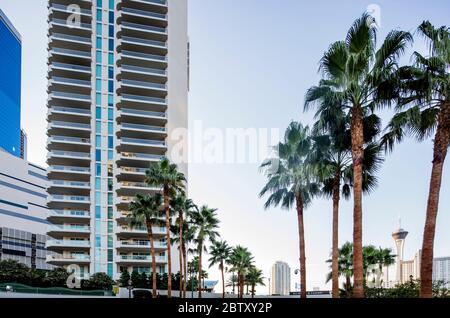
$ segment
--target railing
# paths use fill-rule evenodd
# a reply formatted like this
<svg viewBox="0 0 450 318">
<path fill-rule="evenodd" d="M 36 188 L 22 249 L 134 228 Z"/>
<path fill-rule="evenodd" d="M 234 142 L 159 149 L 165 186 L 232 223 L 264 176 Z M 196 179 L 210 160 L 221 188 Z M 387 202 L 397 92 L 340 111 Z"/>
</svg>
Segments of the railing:
<svg viewBox="0 0 450 318">
<path fill-rule="evenodd" d="M 146 173 L 147 169 L 145 168 L 140 168 L 124 167 L 120 167 L 121 171 L 125 172 L 138 173 Z"/>
<path fill-rule="evenodd" d="M 55 9 L 61 11 L 65 11 L 65 12 L 73 14 L 73 9 L 71 9 L 67 6 L 60 4 L 53 4 L 49 7 L 52 9 Z M 81 14 L 90 15 L 91 15 L 91 10 L 83 9 L 79 9 Z"/>
<path fill-rule="evenodd" d="M 90 168 L 86 167 L 65 166 L 56 165 L 52 166 L 50 166 L 49 169 L 51 171 L 71 172 L 81 172 L 90 173 Z"/>
<path fill-rule="evenodd" d="M 56 68 L 60 68 L 72 70 L 79 71 L 91 72 L 91 68 L 89 67 L 78 65 L 71 64 L 65 63 L 55 62 L 51 64 L 51 67 Z"/>
<path fill-rule="evenodd" d="M 167 0 L 142 0 L 140 1 L 151 3 L 163 5 L 167 5 Z"/>
<path fill-rule="evenodd" d="M 126 260 L 133 261 L 147 261 L 151 262 L 152 261 L 152 257 L 149 255 L 120 255 L 120 260 L 123 260 L 128 261 Z M 167 258 L 165 257 L 157 256 L 155 257 L 156 261 L 157 262 L 167 262 Z"/>
<path fill-rule="evenodd" d="M 143 130 L 152 131 L 166 132 L 168 130 L 164 127 L 161 127 L 145 125 L 137 124 L 126 123 L 122 123 L 121 126 L 122 128 L 135 129 Z"/>
<path fill-rule="evenodd" d="M 118 183 L 123 187 L 136 187 L 152 189 L 147 183 L 135 182 L 120 182 L 122 183 Z"/>
<path fill-rule="evenodd" d="M 72 142 L 87 144 L 90 144 L 90 139 L 85 138 L 81 138 L 62 136 L 51 136 L 49 139 L 52 141 Z"/>
<path fill-rule="evenodd" d="M 167 118 L 167 117 L 166 113 L 160 112 L 146 111 L 133 109 L 123 108 L 122 107 L 121 112 L 124 114 L 140 115 L 145 116 L 150 116 L 154 117 Z"/>
<path fill-rule="evenodd" d="M 87 109 L 82 109 L 78 108 L 66 107 L 54 106 L 49 109 L 60 112 L 69 113 L 85 114 L 90 115 L 91 113 L 91 111 Z"/>
<path fill-rule="evenodd" d="M 124 64 L 124 65 L 121 66 L 122 70 L 134 72 L 138 72 L 148 74 L 154 74 L 163 75 L 167 75 L 167 71 L 162 69 L 149 68 L 136 66 Z"/>
<path fill-rule="evenodd" d="M 90 259 L 89 255 L 83 255 L 79 254 L 81 255 L 47 255 L 46 260 L 49 261 L 89 261 Z"/>
<path fill-rule="evenodd" d="M 49 195 L 50 201 L 64 201 L 83 202 L 88 202 L 90 201 L 90 197 L 86 196 L 75 196 L 57 195 Z"/>
<path fill-rule="evenodd" d="M 80 42 L 88 44 L 91 44 L 91 39 L 86 37 L 77 36 L 64 34 L 58 33 L 52 33 L 49 38 L 53 38 L 61 40 L 66 40 Z"/>
<path fill-rule="evenodd" d="M 88 226 L 83 226 L 65 225 L 53 225 L 49 226 L 49 228 L 50 231 L 68 231 L 73 232 L 71 231 L 80 232 L 88 232 L 90 231 L 90 227 Z"/>
<path fill-rule="evenodd" d="M 129 100 L 143 102 L 157 103 L 166 104 L 166 99 L 162 98 L 158 98 L 145 96 L 139 95 L 123 94 L 122 97 L 123 100 Z"/>
<path fill-rule="evenodd" d="M 121 226 L 118 231 L 133 232 L 143 232 L 147 233 L 147 228 L 145 227 L 135 227 L 131 228 L 128 226 Z M 154 234 L 165 234 L 166 232 L 166 228 L 164 227 L 153 227 L 152 230 Z"/>
<path fill-rule="evenodd" d="M 126 158 L 130 158 L 145 159 L 149 159 L 160 160 L 164 157 L 163 156 L 150 154 L 134 153 L 122 152 L 121 155 Z"/>
<path fill-rule="evenodd" d="M 77 217 L 88 217 L 90 216 L 90 212 L 89 211 L 77 210 L 50 210 L 50 215 L 58 216 Z"/>
<path fill-rule="evenodd" d="M 123 143 L 143 144 L 147 145 L 166 146 L 166 142 L 164 141 L 158 141 L 145 139 L 129 138 L 122 138 L 119 140 Z"/>
<path fill-rule="evenodd" d="M 140 86 L 148 88 L 163 89 L 163 90 L 167 89 L 167 86 L 165 84 L 161 84 L 157 83 L 147 82 L 132 80 L 123 79 L 122 81 L 122 85 L 135 86 Z"/>
<path fill-rule="evenodd" d="M 66 49 L 54 47 L 50 49 L 52 51 L 59 54 L 72 55 L 85 57 L 90 58 L 91 56 L 91 52 L 89 51 L 90 52 L 75 50 Z"/>
<path fill-rule="evenodd" d="M 49 247 L 61 246 L 64 247 L 85 247 L 89 248 L 90 246 L 90 241 L 84 240 L 49 240 L 47 241 L 46 242 L 46 246 Z"/>
<path fill-rule="evenodd" d="M 146 247 L 150 248 L 150 241 L 120 241 L 119 244 L 119 246 L 126 247 L 132 247 L 137 246 L 142 247 Z M 158 242 L 154 242 L 154 247 L 157 248 L 167 248 L 167 244 L 165 243 Z"/>
<path fill-rule="evenodd" d="M 142 53 L 133 51 L 123 50 L 122 53 L 122 55 L 126 56 L 139 58 L 151 60 L 163 61 L 167 61 L 167 58 L 168 57 L 159 55 Z"/>
<path fill-rule="evenodd" d="M 71 181 L 59 180 L 51 180 L 51 185 L 61 186 L 65 186 L 82 187 L 90 187 L 90 183 L 88 182 Z"/>
<path fill-rule="evenodd" d="M 123 9 L 122 7 L 122 12 L 127 13 L 139 15 L 167 20 L 167 16 L 164 14 L 157 13 L 141 10 L 129 8 L 124 7 Z"/>
<path fill-rule="evenodd" d="M 70 127 L 73 128 L 90 129 L 90 124 L 85 124 L 69 122 L 57 121 L 51 121 L 50 124 L 50 126 Z"/>
<path fill-rule="evenodd" d="M 80 94 L 63 92 L 62 92 L 55 91 L 51 93 L 51 95 L 57 98 L 63 98 L 80 99 L 85 101 L 89 101 L 91 100 L 91 96 L 89 95 Z"/>
<path fill-rule="evenodd" d="M 123 21 L 122 24 L 122 26 L 127 27 L 138 29 L 146 30 L 151 31 L 162 33 L 166 33 L 166 29 L 164 28 L 151 26 L 140 24 Z"/>
<path fill-rule="evenodd" d="M 91 82 L 89 81 L 75 79 L 62 77 L 50 77 L 50 80 L 53 81 L 68 84 L 72 84 L 88 86 L 90 87 L 91 86 Z"/>
<path fill-rule="evenodd" d="M 87 29 L 91 29 L 91 24 L 85 23 L 73 24 L 68 24 L 68 21 L 63 19 L 57 19 L 55 18 L 50 20 L 50 23 L 56 24 L 69 27 L 72 28 L 76 28 L 81 29 L 79 28 Z"/>
<path fill-rule="evenodd" d="M 54 150 L 50 152 L 51 155 L 62 156 L 76 157 L 85 158 L 90 158 L 90 153 L 78 152 L 74 152 L 62 151 Z"/>
</svg>

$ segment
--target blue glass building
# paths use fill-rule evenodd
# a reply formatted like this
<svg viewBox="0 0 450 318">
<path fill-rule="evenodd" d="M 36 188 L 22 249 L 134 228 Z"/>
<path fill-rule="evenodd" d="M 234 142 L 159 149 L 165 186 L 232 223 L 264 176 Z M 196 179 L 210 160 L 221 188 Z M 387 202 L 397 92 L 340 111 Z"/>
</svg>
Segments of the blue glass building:
<svg viewBox="0 0 450 318">
<path fill-rule="evenodd" d="M 0 9 L 0 103 L 0 147 L 12 154 L 19 157 L 21 153 L 21 131 L 20 127 L 21 97 L 21 60 L 22 50 L 21 37 L 4 13 Z"/>
</svg>

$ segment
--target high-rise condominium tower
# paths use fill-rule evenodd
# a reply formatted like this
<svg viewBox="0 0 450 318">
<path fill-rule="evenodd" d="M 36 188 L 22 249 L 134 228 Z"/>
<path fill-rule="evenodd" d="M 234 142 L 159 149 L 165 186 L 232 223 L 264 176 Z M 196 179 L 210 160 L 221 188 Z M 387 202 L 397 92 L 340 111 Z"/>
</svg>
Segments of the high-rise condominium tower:
<svg viewBox="0 0 450 318">
<path fill-rule="evenodd" d="M 271 285 L 270 287 L 272 295 L 276 295 L 287 296 L 290 294 L 290 274 L 291 276 L 290 268 L 288 264 L 284 262 L 278 261 L 272 266 L 271 273 Z"/>
<path fill-rule="evenodd" d="M 48 147 L 49 206 L 50 212 L 48 219 L 53 224 L 48 232 L 54 239 L 48 248 L 56 252 L 48 262 L 61 266 L 73 265 L 82 277 L 98 272 L 104 272 L 116 279 L 122 270 L 149 271 L 151 260 L 146 229 L 130 228 L 125 218 L 130 203 L 136 194 L 151 193 L 158 190 L 147 187 L 144 181 L 146 168 L 164 156 L 171 158 L 171 150 L 174 146 L 179 154 L 180 145 L 170 141 L 173 129 L 187 127 L 188 64 L 187 0 L 49 0 Z M 153 232 L 157 237 L 156 247 L 158 254 L 157 263 L 159 272 L 166 272 L 167 262 L 164 228 L 154 228 Z M 186 165 L 179 165 L 180 170 L 186 173 Z M 174 273 L 177 265 L 174 261 Z"/>
</svg>

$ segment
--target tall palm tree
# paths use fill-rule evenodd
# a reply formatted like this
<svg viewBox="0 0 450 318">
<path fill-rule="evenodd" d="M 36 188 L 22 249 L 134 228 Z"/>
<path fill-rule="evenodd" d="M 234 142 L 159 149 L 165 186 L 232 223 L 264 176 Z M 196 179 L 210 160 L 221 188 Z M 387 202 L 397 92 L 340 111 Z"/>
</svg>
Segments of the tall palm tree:
<svg viewBox="0 0 450 318">
<path fill-rule="evenodd" d="M 183 229 L 183 245 L 181 246 L 183 255 L 184 271 L 187 276 L 188 270 L 188 256 L 191 254 L 195 254 L 196 250 L 195 248 L 190 247 L 193 242 L 194 242 L 195 238 L 195 233 L 197 232 L 197 228 L 194 226 L 196 225 L 191 222 L 191 218 L 189 214 L 188 213 Z M 184 283 L 183 290 L 184 294 L 184 298 L 186 298 L 187 288 L 187 280 L 185 280 Z"/>
<path fill-rule="evenodd" d="M 130 227 L 141 227 L 145 226 L 147 229 L 148 236 L 150 243 L 150 251 L 152 259 L 152 295 L 155 299 L 157 296 L 157 285 L 156 258 L 154 244 L 154 238 L 152 228 L 154 226 L 161 226 L 165 223 L 161 220 L 164 216 L 161 210 L 162 198 L 161 194 L 158 193 L 152 196 L 148 195 L 142 195 L 138 194 L 135 199 L 130 205 L 130 212 L 128 216 Z"/>
<path fill-rule="evenodd" d="M 309 160 L 316 168 L 316 172 L 319 177 L 322 187 L 321 191 L 324 196 L 332 199 L 333 212 L 332 223 L 332 294 L 333 298 L 339 298 L 339 267 L 338 262 L 339 236 L 338 232 L 339 226 L 339 205 L 341 194 L 346 199 L 350 198 L 351 189 L 353 182 L 353 169 L 351 149 L 350 120 L 345 115 L 342 109 L 338 108 L 330 112 L 324 112 L 317 114 L 319 118 L 315 124 L 313 130 L 313 144 L 311 153 L 309 155 Z M 380 154 L 380 146 L 374 140 L 379 133 L 380 125 L 380 120 L 375 114 L 364 118 L 365 138 L 368 144 L 364 151 L 363 174 L 363 192 L 369 193 L 376 186 L 377 182 L 376 173 L 382 161 Z"/>
<path fill-rule="evenodd" d="M 197 251 L 199 259 L 198 265 L 199 289 L 199 298 L 203 297 L 202 296 L 202 289 L 201 285 L 202 277 L 202 261 L 203 251 L 207 252 L 206 243 L 209 241 L 214 242 L 219 235 L 217 231 L 219 221 L 216 213 L 217 209 L 213 209 L 206 206 L 203 206 L 198 209 L 200 210 L 192 212 L 192 221 L 196 228 L 195 238 L 194 241 L 197 246 Z"/>
<path fill-rule="evenodd" d="M 264 169 L 268 179 L 267 183 L 260 193 L 260 197 L 270 193 L 270 195 L 265 204 L 265 208 L 281 205 L 282 208 L 289 209 L 295 205 L 297 214 L 299 237 L 300 267 L 300 275 L 301 297 L 306 299 L 306 264 L 304 230 L 304 219 L 303 221 L 304 210 L 311 202 L 313 197 L 319 193 L 319 186 L 313 179 L 312 171 L 307 163 L 307 156 L 311 150 L 311 140 L 309 134 L 309 128 L 304 126 L 300 123 L 292 122 L 285 133 L 284 142 L 279 143 L 278 148 L 278 157 L 266 160 L 261 166 Z"/>
<path fill-rule="evenodd" d="M 235 288 L 238 283 L 238 277 L 235 273 L 230 270 L 231 274 L 231 275 L 227 282 L 226 287 L 232 287 L 232 292 L 234 296 L 235 293 Z M 227 262 L 228 263 L 230 263 L 229 259 Z"/>
<path fill-rule="evenodd" d="M 209 260 L 211 267 L 215 265 L 219 265 L 219 268 L 221 272 L 222 280 L 222 287 L 223 289 L 222 298 L 225 298 L 225 262 L 229 259 L 231 252 L 231 248 L 226 241 L 215 241 L 211 247 L 209 253 L 211 256 Z"/>
<path fill-rule="evenodd" d="M 184 191 L 186 179 L 183 173 L 179 172 L 176 165 L 171 163 L 167 158 L 163 158 L 162 160 L 156 163 L 152 164 L 146 172 L 145 182 L 150 186 L 161 188 L 163 194 L 165 215 L 166 217 L 166 236 L 168 260 L 168 297 L 171 298 L 172 284 L 171 254 L 171 237 L 170 198 L 174 196 L 177 193 Z"/>
<path fill-rule="evenodd" d="M 368 23 L 374 19 L 366 13 L 355 21 L 348 32 L 345 40 L 333 43 L 320 62 L 320 70 L 323 74 L 323 78 L 318 85 L 309 89 L 305 97 L 305 110 L 307 110 L 314 104 L 318 104 L 318 113 L 331 111 L 330 106 L 341 108 L 350 119 L 353 172 L 354 226 L 353 230 L 354 252 L 354 291 L 353 296 L 359 298 L 364 297 L 364 281 L 362 243 L 362 202 L 363 180 L 363 166 L 365 142 L 363 118 L 369 114 L 374 112 L 376 107 L 388 104 L 385 96 L 390 89 L 390 85 L 382 85 L 393 76 L 398 68 L 396 61 L 412 40 L 411 33 L 399 31 L 390 31 L 380 48 L 376 51 L 376 38 L 377 32 L 375 23 Z"/>
<path fill-rule="evenodd" d="M 187 198 L 183 193 L 176 195 L 170 202 L 170 205 L 174 212 L 178 214 L 176 225 L 173 229 L 177 231 L 174 240 L 178 244 L 179 250 L 180 277 L 180 297 L 182 297 L 183 289 L 185 281 L 187 275 L 183 268 L 185 268 L 183 259 L 184 257 L 183 249 L 185 249 L 184 244 L 185 244 L 183 239 L 185 230 L 184 227 L 185 223 L 185 215 L 189 213 L 192 209 L 196 207 L 192 200 Z"/>
<path fill-rule="evenodd" d="M 245 277 L 248 272 L 253 265 L 253 257 L 251 253 L 250 253 L 248 249 L 238 245 L 238 246 L 234 247 L 232 251 L 229 259 L 229 263 L 232 267 L 231 270 L 237 273 L 238 287 L 238 298 L 243 298 L 244 291 Z"/>
<path fill-rule="evenodd" d="M 450 142 L 450 28 L 443 26 L 436 29 L 429 21 L 425 21 L 418 27 L 418 32 L 426 41 L 429 47 L 428 56 L 424 56 L 417 52 L 413 54 L 413 66 L 405 67 L 398 72 L 400 81 L 398 104 L 396 108 L 397 112 L 388 125 L 388 131 L 383 139 L 388 149 L 392 150 L 394 143 L 402 140 L 405 135 L 412 135 L 420 141 L 432 136 L 434 144 L 432 166 L 422 247 L 421 266 L 421 289 L 420 296 L 426 298 L 432 298 L 432 270 L 434 241 L 441 183 L 444 164 Z"/>
<path fill-rule="evenodd" d="M 246 281 L 251 287 L 251 294 L 252 298 L 254 298 L 256 291 L 255 289 L 257 285 L 265 286 L 263 273 L 262 270 L 258 269 L 255 267 L 251 267 L 248 272 L 246 276 Z"/>
<path fill-rule="evenodd" d="M 382 287 L 382 282 L 381 277 L 383 273 L 383 268 L 387 268 L 386 269 L 387 272 L 390 265 L 391 266 L 396 263 L 395 262 L 395 256 L 396 255 L 392 254 L 392 249 L 388 248 L 383 248 L 379 247 L 376 254 L 376 261 L 378 265 L 378 269 L 377 282 L 378 287 Z"/>
</svg>

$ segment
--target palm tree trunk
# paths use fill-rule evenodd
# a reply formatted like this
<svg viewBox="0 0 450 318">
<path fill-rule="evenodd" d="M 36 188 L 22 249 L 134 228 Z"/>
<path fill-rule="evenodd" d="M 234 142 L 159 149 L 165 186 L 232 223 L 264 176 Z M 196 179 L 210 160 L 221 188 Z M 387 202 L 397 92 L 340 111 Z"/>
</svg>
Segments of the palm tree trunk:
<svg viewBox="0 0 450 318">
<path fill-rule="evenodd" d="M 339 247 L 338 233 L 339 229 L 339 212 L 340 190 L 340 177 L 341 179 L 340 171 L 337 171 L 334 180 L 332 193 L 333 199 L 333 210 L 332 233 L 332 298 L 339 298 L 339 265 L 338 267 Z"/>
<path fill-rule="evenodd" d="M 225 283 L 224 268 L 224 263 L 225 262 L 221 261 L 221 269 L 222 281 L 222 285 L 223 289 L 222 298 L 225 299 Z"/>
<path fill-rule="evenodd" d="M 255 295 L 255 284 L 252 284 L 252 290 L 251 295 L 253 299 Z"/>
<path fill-rule="evenodd" d="M 444 104 L 438 117 L 438 124 L 434 141 L 434 146 L 432 168 L 427 206 L 426 218 L 424 230 L 421 261 L 421 283 L 420 298 L 432 298 L 432 278 L 433 254 L 436 223 L 438 210 L 439 198 L 444 163 L 446 156 L 448 147 L 450 143 L 450 104 Z"/>
<path fill-rule="evenodd" d="M 346 297 L 349 298 L 350 298 L 351 294 L 350 296 L 351 281 L 351 277 L 348 275 L 346 275 L 346 281 L 345 285 L 346 284 L 345 288 L 346 292 Z"/>
<path fill-rule="evenodd" d="M 363 260 L 362 237 L 362 180 L 363 176 L 362 174 L 364 155 L 364 141 L 363 122 L 362 109 L 358 104 L 352 107 L 351 132 L 352 153 L 353 165 L 353 192 L 354 197 L 353 234 L 353 247 L 354 251 L 353 255 L 354 271 L 354 275 L 353 298 L 364 298 L 364 277 Z"/>
<path fill-rule="evenodd" d="M 306 298 L 306 265 L 305 244 L 304 231 L 303 208 L 304 210 L 302 199 L 299 195 L 296 199 L 297 208 L 298 222 L 299 239 L 300 261 L 300 298 Z"/>
<path fill-rule="evenodd" d="M 183 285 L 183 298 L 186 298 L 187 292 L 187 256 L 185 243 L 183 242 L 182 248 L 183 258 L 183 265 L 184 269 L 185 277 Z"/>
<path fill-rule="evenodd" d="M 157 297 L 157 285 L 156 266 L 156 258 L 154 244 L 154 239 L 152 231 L 152 224 L 148 223 L 147 222 L 147 227 L 148 235 L 150 242 L 152 261 L 152 297 L 155 298 Z"/>
<path fill-rule="evenodd" d="M 183 282 L 186 276 L 186 275 L 185 271 L 183 274 L 183 255 L 182 251 L 183 241 L 183 212 L 181 209 L 179 212 L 179 250 L 180 258 L 179 256 L 180 276 L 180 282 L 179 295 L 181 299 L 183 297 L 182 292 L 183 294 Z"/>
<path fill-rule="evenodd" d="M 168 189 L 165 185 L 164 190 L 164 206 L 166 217 L 166 234 L 168 261 L 168 298 L 171 298 L 172 285 L 172 281 L 171 252 L 171 247 L 170 226 L 170 217 L 169 196 Z"/>
<path fill-rule="evenodd" d="M 198 249 L 199 256 L 198 263 L 198 298 L 202 298 L 202 259 L 202 254 L 203 248 L 202 244 L 199 244 Z"/>
</svg>

